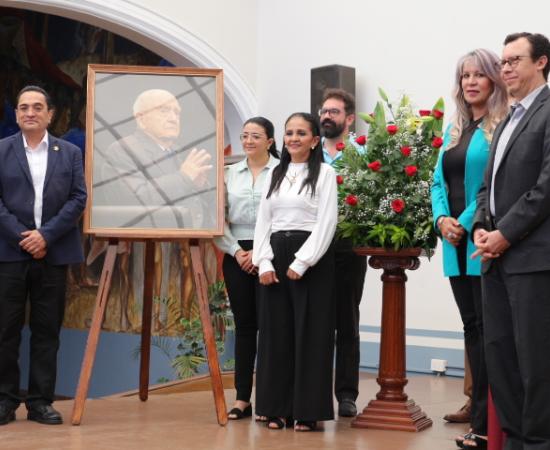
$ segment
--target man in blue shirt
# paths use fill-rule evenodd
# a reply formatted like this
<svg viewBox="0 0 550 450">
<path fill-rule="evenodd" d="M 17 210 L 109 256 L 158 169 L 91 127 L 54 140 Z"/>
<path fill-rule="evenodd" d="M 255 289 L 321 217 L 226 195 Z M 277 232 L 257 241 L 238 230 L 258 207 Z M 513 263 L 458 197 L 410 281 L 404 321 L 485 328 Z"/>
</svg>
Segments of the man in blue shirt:
<svg viewBox="0 0 550 450">
<path fill-rule="evenodd" d="M 339 403 L 338 416 L 351 417 L 357 415 L 357 409 L 355 403 L 358 393 L 360 350 L 359 325 L 359 306 L 362 296 L 366 270 L 366 257 L 357 255 L 353 252 L 351 239 L 336 239 L 335 246 L 336 269 L 334 294 L 337 307 L 336 332 L 336 357 L 335 394 Z M 344 142 L 349 134 L 349 128 L 355 119 L 355 101 L 352 95 L 341 89 L 328 89 L 324 94 L 322 107 L 319 113 L 320 121 L 323 133 L 323 152 L 325 162 L 333 166 L 341 157 L 341 152 L 337 148 L 337 144 Z"/>
</svg>

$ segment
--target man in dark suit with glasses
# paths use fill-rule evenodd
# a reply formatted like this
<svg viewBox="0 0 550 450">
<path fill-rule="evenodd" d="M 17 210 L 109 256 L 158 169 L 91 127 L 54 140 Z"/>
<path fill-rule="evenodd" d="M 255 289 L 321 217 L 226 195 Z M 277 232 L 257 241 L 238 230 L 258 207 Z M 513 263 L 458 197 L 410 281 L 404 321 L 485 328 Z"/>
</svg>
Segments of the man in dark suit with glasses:
<svg viewBox="0 0 550 450">
<path fill-rule="evenodd" d="M 509 450 L 550 450 L 550 183 L 550 92 L 547 82 L 550 66 L 550 41 L 541 34 L 517 33 L 507 36 L 500 64 L 502 77 L 514 102 L 510 115 L 495 129 L 484 183 L 477 198 L 478 203 L 474 224 L 474 241 L 484 262 L 482 268 L 483 314 L 488 375 L 496 409 L 503 429 L 508 436 L 505 448 Z"/>
</svg>

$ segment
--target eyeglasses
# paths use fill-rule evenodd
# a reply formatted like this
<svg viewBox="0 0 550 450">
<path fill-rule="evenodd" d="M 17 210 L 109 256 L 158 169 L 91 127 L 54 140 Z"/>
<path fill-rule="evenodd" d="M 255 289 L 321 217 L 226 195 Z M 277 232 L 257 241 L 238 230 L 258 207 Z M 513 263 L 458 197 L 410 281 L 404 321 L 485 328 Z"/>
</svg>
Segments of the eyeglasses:
<svg viewBox="0 0 550 450">
<path fill-rule="evenodd" d="M 331 117 L 337 116 L 338 115 L 342 112 L 340 109 L 334 108 L 321 108 L 323 109 L 319 109 L 318 113 L 319 117 L 320 117 L 327 114 Z"/>
<path fill-rule="evenodd" d="M 496 67 L 501 70 L 504 69 L 507 64 L 512 68 L 516 67 L 521 59 L 522 58 L 530 58 L 530 56 L 528 55 L 518 55 L 509 58 L 500 60 L 501 61 L 496 62 Z"/>
<path fill-rule="evenodd" d="M 250 138 L 251 139 L 254 141 L 258 141 L 262 139 L 262 138 L 266 138 L 267 136 L 262 134 L 256 133 L 243 133 L 239 135 L 241 141 L 244 141 Z"/>
</svg>

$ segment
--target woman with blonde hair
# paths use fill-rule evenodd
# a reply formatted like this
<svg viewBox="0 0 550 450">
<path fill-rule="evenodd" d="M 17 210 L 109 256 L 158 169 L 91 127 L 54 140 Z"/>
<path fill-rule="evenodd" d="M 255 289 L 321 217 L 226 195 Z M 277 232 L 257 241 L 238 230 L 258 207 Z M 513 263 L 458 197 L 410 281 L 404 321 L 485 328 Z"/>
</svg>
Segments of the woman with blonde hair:
<svg viewBox="0 0 550 450">
<path fill-rule="evenodd" d="M 489 156 L 489 149 L 495 127 L 507 113 L 508 101 L 505 87 L 500 77 L 497 55 L 490 50 L 476 49 L 461 57 L 457 63 L 454 95 L 456 113 L 446 131 L 434 176 L 432 187 L 432 207 L 435 226 L 442 240 L 444 275 L 448 277 L 463 322 L 465 345 L 472 372 L 473 391 L 472 396 L 471 430 L 465 435 L 457 438 L 456 442 L 459 447 L 470 449 L 483 449 L 487 447 L 487 407 L 488 385 L 484 353 L 480 278 L 481 264 L 479 258 L 473 260 L 469 257 L 476 250 L 471 236 L 473 218 L 476 208 L 476 197 L 483 180 L 483 176 Z"/>
</svg>

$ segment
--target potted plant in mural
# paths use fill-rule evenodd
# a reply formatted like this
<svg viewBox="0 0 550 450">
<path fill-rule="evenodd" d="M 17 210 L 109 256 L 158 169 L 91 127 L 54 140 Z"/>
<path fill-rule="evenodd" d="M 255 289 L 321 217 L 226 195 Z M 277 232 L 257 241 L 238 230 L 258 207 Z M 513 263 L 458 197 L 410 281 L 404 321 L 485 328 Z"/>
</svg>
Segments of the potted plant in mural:
<svg viewBox="0 0 550 450">
<path fill-rule="evenodd" d="M 199 316 L 192 319 L 181 319 L 181 323 L 184 329 L 184 332 L 177 347 L 178 353 L 172 360 L 171 364 L 180 379 L 191 377 L 198 373 L 201 365 L 207 362 L 201 322 Z M 233 318 L 230 312 L 224 281 L 219 281 L 209 286 L 208 293 L 211 317 L 216 336 L 216 343 L 219 357 L 225 353 L 225 341 L 226 331 L 234 328 Z M 226 370 L 232 369 L 233 359 L 229 359 L 222 367 Z"/>
<path fill-rule="evenodd" d="M 408 97 L 403 94 L 396 109 L 390 102 L 384 90 L 378 89 L 382 100 L 378 102 L 372 114 L 358 113 L 369 126 L 368 137 L 351 135 L 348 141 L 339 145 L 343 152 L 337 180 L 339 195 L 339 233 L 342 237 L 351 238 L 356 246 L 367 247 L 381 247 L 396 250 L 413 247 L 422 249 L 430 256 L 437 242 L 432 221 L 430 194 L 430 186 L 439 148 L 443 144 L 442 133 L 444 104 L 442 99 L 438 100 L 432 109 L 415 112 Z M 355 140 L 355 146 L 350 140 Z"/>
<path fill-rule="evenodd" d="M 197 314 L 190 318 L 180 318 L 180 324 L 183 331 L 179 337 L 174 352 L 174 341 L 173 337 L 158 335 L 152 336 L 151 345 L 156 348 L 169 359 L 178 379 L 183 379 L 191 377 L 199 373 L 201 366 L 207 363 L 201 320 Z M 225 352 L 225 345 L 226 331 L 234 329 L 234 321 L 230 310 L 224 282 L 219 281 L 208 286 L 208 294 L 211 318 L 215 333 L 216 344 L 219 357 L 223 356 Z M 169 309 L 175 302 L 170 298 L 155 298 L 154 301 L 164 303 Z M 230 358 L 223 365 L 224 370 L 233 370 L 234 359 Z M 140 352 L 139 345 L 133 352 L 134 358 L 138 359 Z M 166 382 L 171 380 L 163 378 L 157 382 Z"/>
</svg>

